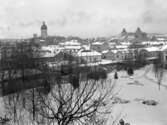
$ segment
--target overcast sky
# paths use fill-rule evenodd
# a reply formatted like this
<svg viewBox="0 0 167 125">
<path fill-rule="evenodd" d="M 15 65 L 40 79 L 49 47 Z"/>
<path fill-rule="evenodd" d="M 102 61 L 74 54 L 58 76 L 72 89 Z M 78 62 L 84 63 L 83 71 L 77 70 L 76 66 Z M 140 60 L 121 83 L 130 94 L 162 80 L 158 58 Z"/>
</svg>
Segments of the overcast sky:
<svg viewBox="0 0 167 125">
<path fill-rule="evenodd" d="M 114 35 L 120 33 L 123 27 L 132 32 L 136 30 L 137 27 L 141 27 L 142 30 L 146 32 L 167 33 L 167 0 L 0 0 L 0 38 L 13 38 L 30 37 L 34 33 L 40 34 L 40 28 L 42 21 L 46 22 L 48 26 L 48 31 L 49 35 L 71 35 L 83 37 L 87 37 L 106 36 Z"/>
</svg>

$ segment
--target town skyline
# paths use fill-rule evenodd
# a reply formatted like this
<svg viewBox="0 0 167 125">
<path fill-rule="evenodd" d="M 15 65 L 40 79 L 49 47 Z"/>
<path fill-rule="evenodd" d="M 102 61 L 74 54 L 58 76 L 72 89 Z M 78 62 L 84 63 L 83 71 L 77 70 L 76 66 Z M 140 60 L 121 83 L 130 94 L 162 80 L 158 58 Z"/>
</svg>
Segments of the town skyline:
<svg viewBox="0 0 167 125">
<path fill-rule="evenodd" d="M 93 37 L 108 37 L 114 35 L 116 35 L 121 32 L 124 27 L 129 32 L 135 32 L 138 26 L 145 32 L 150 33 L 167 33 L 167 30 L 164 25 L 166 25 L 167 17 L 164 15 L 167 15 L 165 9 L 167 6 L 165 0 L 128 0 L 124 1 L 116 0 L 94 0 L 90 1 L 86 0 L 83 1 L 79 0 L 45 0 L 36 0 L 32 1 L 28 0 L 7 0 L 2 2 L 2 6 L 0 8 L 0 18 L 1 16 L 0 25 L 0 38 L 21 38 L 32 37 L 32 34 L 37 33 L 39 36 L 40 32 L 40 27 L 42 22 L 45 21 L 48 26 L 48 34 L 52 36 L 53 35 L 68 36 L 78 36 L 82 38 Z"/>
</svg>

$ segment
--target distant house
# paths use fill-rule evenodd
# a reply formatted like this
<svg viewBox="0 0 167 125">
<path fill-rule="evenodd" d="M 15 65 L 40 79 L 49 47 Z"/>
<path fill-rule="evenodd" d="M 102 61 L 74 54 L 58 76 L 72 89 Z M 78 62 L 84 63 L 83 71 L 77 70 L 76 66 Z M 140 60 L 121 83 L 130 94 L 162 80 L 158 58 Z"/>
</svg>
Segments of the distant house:
<svg viewBox="0 0 167 125">
<path fill-rule="evenodd" d="M 63 51 L 68 53 L 71 54 L 75 54 L 73 55 L 77 54 L 78 51 L 81 50 L 82 47 L 80 46 L 64 46 L 63 49 Z"/>
<path fill-rule="evenodd" d="M 58 53 L 60 52 L 60 47 L 57 45 L 49 45 L 45 46 L 41 46 L 40 55 L 44 57 L 50 56 L 54 56 Z"/>
<path fill-rule="evenodd" d="M 73 65 L 74 64 L 75 65 L 79 63 L 79 58 L 70 54 L 69 54 L 65 52 L 59 51 L 61 52 L 57 53 L 54 57 L 54 60 L 48 62 L 47 64 L 51 67 L 53 67 L 59 69 L 62 67 L 60 66 L 69 65 Z"/>
<path fill-rule="evenodd" d="M 87 62 L 85 63 L 90 63 L 101 62 L 102 56 L 102 54 L 96 51 L 88 50 L 81 50 L 83 51 L 79 51 L 78 54 L 77 54 L 80 59 L 81 60 L 83 60 Z"/>
<path fill-rule="evenodd" d="M 105 59 L 115 61 L 123 60 L 124 59 L 124 55 L 123 55 L 122 51 L 114 50 L 109 50 L 106 52 L 103 51 L 102 54 L 104 56 L 101 56 Z"/>
<path fill-rule="evenodd" d="M 134 54 L 133 50 L 123 49 L 109 49 L 111 50 L 103 51 L 102 54 L 102 58 L 105 59 L 115 61 L 120 61 L 132 59 L 134 58 Z"/>
<path fill-rule="evenodd" d="M 134 57 L 133 51 L 126 49 L 118 49 L 120 50 L 115 50 L 115 60 L 117 61 L 121 61 L 133 59 Z"/>
<path fill-rule="evenodd" d="M 106 50 L 102 52 L 102 58 L 108 60 L 115 60 L 115 53 L 113 51 L 109 50 Z"/>
<path fill-rule="evenodd" d="M 167 43 L 167 41 L 144 41 L 140 44 L 147 46 L 159 46 L 166 45 Z"/>
<path fill-rule="evenodd" d="M 139 51 L 140 55 L 144 58 L 156 58 L 158 53 L 160 50 L 158 47 L 148 47 L 146 48 L 140 49 Z"/>
<path fill-rule="evenodd" d="M 124 59 L 125 60 L 131 60 L 135 59 L 135 56 L 134 49 L 128 49 L 124 51 L 125 56 Z"/>
<path fill-rule="evenodd" d="M 115 55 L 115 60 L 117 61 L 121 61 L 125 60 L 126 52 L 123 50 L 116 50 Z"/>
<path fill-rule="evenodd" d="M 106 42 L 102 42 L 96 41 L 98 42 L 93 42 L 91 45 L 91 49 L 97 51 L 97 52 L 101 52 L 105 50 L 109 49 L 109 44 Z"/>
<path fill-rule="evenodd" d="M 115 48 L 118 49 L 128 49 L 128 45 L 116 45 Z"/>
<path fill-rule="evenodd" d="M 76 40 L 70 40 L 72 41 L 68 41 L 61 43 L 59 43 L 59 46 L 62 47 L 62 51 L 66 52 L 70 54 L 76 55 L 79 51 L 80 50 L 82 49 L 81 43 L 80 43 Z"/>
<path fill-rule="evenodd" d="M 138 50 L 138 52 L 136 56 L 136 59 L 140 59 L 139 58 L 143 60 L 144 59 L 148 58 L 149 52 L 145 49 L 142 49 Z"/>
<path fill-rule="evenodd" d="M 116 48 L 114 47 L 118 44 L 117 43 L 112 41 L 108 43 L 110 44 L 108 45 L 110 49 L 111 48 Z"/>
</svg>

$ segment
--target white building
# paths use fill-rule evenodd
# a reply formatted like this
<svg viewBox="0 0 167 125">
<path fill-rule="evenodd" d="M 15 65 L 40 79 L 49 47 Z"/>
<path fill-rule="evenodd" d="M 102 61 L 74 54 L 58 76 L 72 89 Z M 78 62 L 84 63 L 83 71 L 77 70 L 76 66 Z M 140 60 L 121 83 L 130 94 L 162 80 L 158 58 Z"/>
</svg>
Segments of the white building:
<svg viewBox="0 0 167 125">
<path fill-rule="evenodd" d="M 132 59 L 134 58 L 134 54 L 133 50 L 127 49 L 111 49 L 107 51 L 104 51 L 102 52 L 103 56 L 102 54 L 103 59 L 105 59 L 115 61 L 121 61 L 125 60 Z"/>
<path fill-rule="evenodd" d="M 158 54 L 158 53 L 160 50 L 160 48 L 158 47 L 152 47 L 154 46 L 151 47 L 143 48 L 139 50 L 140 55 L 145 58 L 151 58 L 149 59 L 153 58 L 157 58 Z"/>
<path fill-rule="evenodd" d="M 70 40 L 72 41 L 68 41 L 61 43 L 59 43 L 59 46 L 63 49 L 61 50 L 70 54 L 74 54 L 74 55 L 78 53 L 80 49 L 81 51 L 82 48 L 81 43 L 80 43 L 76 40 Z"/>
<path fill-rule="evenodd" d="M 167 43 L 167 41 L 144 41 L 143 40 L 142 45 L 151 46 L 155 46 L 166 45 Z"/>
<path fill-rule="evenodd" d="M 53 57 L 58 54 L 61 50 L 63 48 L 58 47 L 60 46 L 54 45 L 50 45 L 46 46 L 42 46 L 40 52 L 40 56 L 43 57 Z"/>
<path fill-rule="evenodd" d="M 89 63 L 101 62 L 102 58 L 102 54 L 96 51 L 86 50 L 82 50 L 77 53 L 79 54 L 77 54 L 80 59 L 81 63 L 83 62 L 81 61 L 86 61 L 84 62 Z"/>
</svg>

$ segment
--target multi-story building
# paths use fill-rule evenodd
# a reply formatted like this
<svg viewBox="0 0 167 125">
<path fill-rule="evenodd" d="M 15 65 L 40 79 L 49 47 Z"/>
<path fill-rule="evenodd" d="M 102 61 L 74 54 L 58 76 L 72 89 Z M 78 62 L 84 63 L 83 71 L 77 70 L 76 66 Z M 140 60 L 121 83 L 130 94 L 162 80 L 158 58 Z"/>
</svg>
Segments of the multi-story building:
<svg viewBox="0 0 167 125">
<path fill-rule="evenodd" d="M 82 47 L 81 43 L 80 43 L 76 40 L 70 40 L 72 41 L 68 41 L 61 43 L 59 43 L 59 48 L 60 46 L 61 50 L 67 53 L 74 55 L 76 55 L 79 51 L 80 49 L 81 51 Z"/>
<path fill-rule="evenodd" d="M 86 63 L 94 63 L 101 62 L 102 58 L 102 54 L 96 51 L 86 50 L 81 50 L 83 51 L 79 51 L 77 55 L 80 59 L 81 64 L 82 62 L 82 61 Z"/>
</svg>

